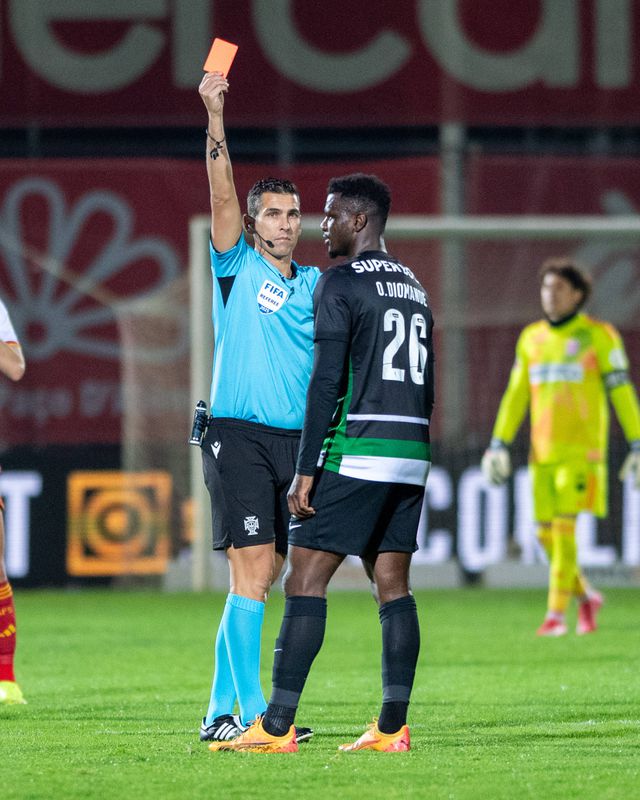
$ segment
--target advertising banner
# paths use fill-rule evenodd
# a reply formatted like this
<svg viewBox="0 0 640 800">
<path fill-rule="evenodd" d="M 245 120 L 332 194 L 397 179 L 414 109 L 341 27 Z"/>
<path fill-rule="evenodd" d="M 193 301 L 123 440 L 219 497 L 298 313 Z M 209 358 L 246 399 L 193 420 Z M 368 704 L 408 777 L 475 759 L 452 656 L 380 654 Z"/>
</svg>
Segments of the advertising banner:
<svg viewBox="0 0 640 800">
<path fill-rule="evenodd" d="M 85 160 L 0 162 L 0 295 L 8 306 L 25 351 L 28 371 L 20 382 L 0 381 L 0 490 L 6 499 L 7 565 L 14 579 L 34 584 L 110 579 L 117 574 L 156 575 L 188 544 L 189 454 L 186 441 L 191 424 L 189 325 L 188 231 L 190 218 L 208 214 L 208 188 L 203 162 Z M 514 448 L 514 465 L 520 470 L 509 487 L 490 491 L 477 469 L 507 380 L 518 332 L 540 315 L 536 272 L 543 257 L 561 252 L 576 257 L 592 271 L 596 287 L 588 310 L 621 328 L 637 385 L 640 381 L 640 264 L 637 247 L 611 238 L 595 241 L 466 241 L 459 248 L 457 307 L 453 309 L 442 242 L 388 237 L 388 250 L 414 269 L 429 292 L 436 325 L 437 400 L 433 421 L 434 459 L 417 562 L 431 564 L 458 558 L 465 571 L 478 572 L 516 552 L 521 560 L 536 559 L 526 481 L 526 429 Z M 470 214 L 635 214 L 640 206 L 640 167 L 631 160 L 471 157 L 468 164 L 466 206 Z M 587 517 L 582 537 L 593 564 L 640 566 L 639 495 L 614 477 L 626 450 L 619 429 L 613 425 L 609 519 L 597 525 Z M 356 168 L 378 174 L 392 186 L 394 214 L 439 214 L 439 166 L 436 158 L 359 162 Z M 300 188 L 303 214 L 321 215 L 328 178 L 355 170 L 353 163 L 326 163 L 278 170 L 274 165 L 238 165 L 233 169 L 242 203 L 255 178 L 275 173 L 293 179 Z M 320 239 L 302 239 L 296 254 L 300 264 L 330 264 Z M 467 390 L 455 396 L 443 390 L 444 376 L 453 369 L 462 375 Z M 454 440 L 442 437 L 442 420 L 455 412 L 462 422 Z M 460 334 L 457 359 L 444 356 L 443 340 L 453 332 Z"/>
<path fill-rule="evenodd" d="M 230 103 L 227 122 L 232 125 L 272 127 L 435 125 L 448 120 L 476 125 L 637 125 L 640 112 L 639 35 L 640 6 L 630 2 L 531 0 L 403 0 L 401 7 L 379 0 L 367 4 L 366 14 L 357 0 L 327 0 L 320 4 L 306 0 L 162 0 L 49 0 L 42 2 L 7 0 L 0 5 L 0 123 L 5 126 L 176 126 L 201 124 L 201 103 L 196 92 L 205 58 L 215 35 L 240 46 L 230 76 L 234 96 L 247 101 Z"/>
</svg>

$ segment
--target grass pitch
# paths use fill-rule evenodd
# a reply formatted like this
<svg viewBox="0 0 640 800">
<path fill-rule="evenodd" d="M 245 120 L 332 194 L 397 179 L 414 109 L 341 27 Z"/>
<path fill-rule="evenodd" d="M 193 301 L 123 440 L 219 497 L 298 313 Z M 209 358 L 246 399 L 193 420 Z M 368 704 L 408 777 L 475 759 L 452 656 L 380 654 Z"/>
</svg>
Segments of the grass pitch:
<svg viewBox="0 0 640 800">
<path fill-rule="evenodd" d="M 406 754 L 338 753 L 337 744 L 355 739 L 378 710 L 380 699 L 380 633 L 376 607 L 368 594 L 330 593 L 326 642 L 312 669 L 297 720 L 316 729 L 316 736 L 295 755 L 211 753 L 196 734 L 206 708 L 211 680 L 213 641 L 225 596 L 105 591 L 64 592 L 20 591 L 16 597 L 19 631 L 18 676 L 29 705 L 0 708 L 0 796 L 5 800 L 140 798 L 144 800 L 262 798 L 389 800 L 412 798 L 525 798 L 601 800 L 640 796 L 640 594 L 634 590 L 609 590 L 601 617 L 601 630 L 591 636 L 541 640 L 533 635 L 545 611 L 543 591 L 467 590 L 417 592 L 424 639 L 410 714 L 412 751 Z M 271 651 L 279 626 L 283 598 L 275 593 L 268 604 L 263 643 L 265 692 L 270 686 Z"/>
</svg>

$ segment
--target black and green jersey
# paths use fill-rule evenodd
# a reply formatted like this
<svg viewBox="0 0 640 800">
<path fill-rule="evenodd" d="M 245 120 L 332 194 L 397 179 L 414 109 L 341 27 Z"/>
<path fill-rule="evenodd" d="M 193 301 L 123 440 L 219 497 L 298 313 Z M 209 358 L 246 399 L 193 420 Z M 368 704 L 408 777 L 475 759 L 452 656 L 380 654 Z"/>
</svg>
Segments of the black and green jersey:
<svg viewBox="0 0 640 800">
<path fill-rule="evenodd" d="M 315 360 L 308 396 L 304 430 L 298 466 L 300 474 L 310 474 L 317 461 L 326 469 L 345 475 L 366 480 L 421 485 L 425 484 L 430 462 L 429 423 L 434 401 L 434 358 L 432 340 L 433 320 L 426 293 L 411 271 L 385 252 L 364 252 L 351 261 L 330 269 L 321 276 L 314 295 L 314 327 Z M 325 411 L 329 404 L 333 416 L 328 426 Z"/>
</svg>

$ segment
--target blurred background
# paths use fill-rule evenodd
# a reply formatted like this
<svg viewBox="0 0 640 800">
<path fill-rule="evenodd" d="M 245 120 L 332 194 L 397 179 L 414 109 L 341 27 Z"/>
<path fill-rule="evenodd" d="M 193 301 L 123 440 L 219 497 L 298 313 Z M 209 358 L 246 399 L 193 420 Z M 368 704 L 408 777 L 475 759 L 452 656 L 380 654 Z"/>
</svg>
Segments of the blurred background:
<svg viewBox="0 0 640 800">
<path fill-rule="evenodd" d="M 596 281 L 589 312 L 617 325 L 625 339 L 636 387 L 640 381 L 640 66 L 640 2 L 626 0 L 370 0 L 83 0 L 4 0 L 0 5 L 0 293 L 17 328 L 28 366 L 22 382 L 0 381 L 0 490 L 6 499 L 7 569 L 16 586 L 145 583 L 173 588 L 225 586 L 224 561 L 211 555 L 198 452 L 187 443 L 195 400 L 208 397 L 211 284 L 207 257 L 208 189 L 204 160 L 206 114 L 196 89 L 214 35 L 239 44 L 225 111 L 227 138 L 241 198 L 256 179 L 271 174 L 292 178 L 300 188 L 306 231 L 296 254 L 298 262 L 328 266 L 318 227 L 329 177 L 354 171 L 375 172 L 394 192 L 387 249 L 413 268 L 430 295 L 437 327 L 438 387 L 433 426 L 434 456 L 413 574 L 417 585 L 449 585 L 478 581 L 496 585 L 545 584 L 546 571 L 534 544 L 526 471 L 527 431 L 524 427 L 513 448 L 517 473 L 507 487 L 488 489 L 478 470 L 511 365 L 520 328 L 540 316 L 537 271 L 545 256 L 570 255 L 583 263 Z M 640 495 L 615 479 L 627 447 L 616 422 L 612 424 L 610 518 L 580 520 L 581 560 L 608 583 L 640 583 Z M 344 585 L 360 585 L 356 566 L 345 566 Z"/>
</svg>

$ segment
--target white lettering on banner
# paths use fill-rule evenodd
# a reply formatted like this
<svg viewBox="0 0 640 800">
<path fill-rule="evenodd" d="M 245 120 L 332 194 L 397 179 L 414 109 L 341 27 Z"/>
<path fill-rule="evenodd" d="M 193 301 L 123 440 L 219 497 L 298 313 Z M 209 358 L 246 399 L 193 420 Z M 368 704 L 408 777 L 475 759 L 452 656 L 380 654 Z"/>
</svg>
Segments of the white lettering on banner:
<svg viewBox="0 0 640 800">
<path fill-rule="evenodd" d="M 29 571 L 29 546 L 30 516 L 29 499 L 40 495 L 42 491 L 42 478 L 39 473 L 28 471 L 8 471 L 0 474 L 0 493 L 5 499 L 6 568 L 9 577 L 18 578 L 25 577 Z"/>
<path fill-rule="evenodd" d="M 339 54 L 325 52 L 303 40 L 292 21 L 292 0 L 253 0 L 253 18 L 256 36 L 266 57 L 279 72 L 296 84 L 319 91 L 333 93 L 362 91 L 385 81 L 402 68 L 412 54 L 410 45 L 405 38 L 390 30 L 381 31 L 371 42 L 357 50 Z M 322 10 L 318 5 L 318 22 L 323 21 Z"/>
<path fill-rule="evenodd" d="M 533 518 L 533 500 L 528 467 L 521 467 L 514 472 L 514 538 L 520 549 L 520 561 L 525 564 L 533 564 L 546 559 L 542 547 L 538 545 Z"/>
<path fill-rule="evenodd" d="M 478 466 L 466 470 L 462 475 L 458 488 L 458 557 L 463 568 L 470 572 L 480 572 L 490 565 L 503 560 L 506 552 L 508 514 L 507 486 L 488 486 Z"/>
<path fill-rule="evenodd" d="M 122 404 L 121 385 L 114 381 L 98 380 L 87 380 L 80 383 L 79 400 L 80 412 L 82 416 L 92 418 L 106 414 L 118 415 L 122 413 Z"/>
<path fill-rule="evenodd" d="M 462 473 L 457 489 L 458 518 L 457 545 L 458 557 L 463 568 L 471 572 L 482 572 L 487 566 L 501 562 L 507 553 L 509 520 L 508 507 L 508 485 L 499 487 L 487 486 L 478 467 L 470 467 Z M 29 573 L 30 511 L 29 499 L 42 495 L 42 475 L 34 471 L 7 471 L 0 474 L 0 492 L 5 499 L 6 564 L 9 577 L 22 578 Z M 578 518 L 577 534 L 581 565 L 605 567 L 619 563 L 632 567 L 640 567 L 640 491 L 633 489 L 631 477 L 624 484 L 622 516 L 621 551 L 619 555 L 613 545 L 597 545 L 597 524 L 592 516 L 584 514 Z M 445 529 L 429 529 L 429 510 L 445 512 L 453 507 L 455 487 L 449 472 L 441 467 L 431 467 L 418 530 L 418 548 L 413 558 L 414 564 L 431 565 L 448 562 L 453 556 L 455 532 Z M 520 547 L 520 560 L 523 565 L 545 560 L 535 538 L 535 528 L 531 513 L 531 494 L 526 466 L 516 470 L 514 478 L 515 538 Z M 257 532 L 257 518 L 249 517 L 245 523 L 249 536 Z"/>
<path fill-rule="evenodd" d="M 41 425 L 52 419 L 62 419 L 70 415 L 74 410 L 74 399 L 72 390 L 66 387 L 39 388 L 33 389 L 11 386 L 7 390 L 0 392 L 0 409 L 5 416 L 14 419 L 32 419 L 37 418 L 39 424 Z"/>
<path fill-rule="evenodd" d="M 83 94 L 100 93 L 118 90 L 132 84 L 150 69 L 168 44 L 163 33 L 151 24 L 168 17 L 173 8 L 173 77 L 177 87 L 190 88 L 198 84 L 201 74 L 200 64 L 206 53 L 211 37 L 209 0 L 135 0 L 90 0 L 11 0 L 9 20 L 16 44 L 31 69 L 49 83 L 61 89 Z M 51 28 L 52 23 L 63 20 L 79 22 L 128 21 L 132 23 L 120 40 L 106 51 L 85 53 L 72 50 L 57 39 Z"/>
<path fill-rule="evenodd" d="M 214 21 L 210 0 L 52 0 L 9 0 L 9 25 L 17 48 L 30 68 L 46 82 L 58 88 L 80 94 L 106 93 L 129 87 L 152 69 L 164 52 L 170 50 L 174 87 L 188 89 L 198 86 L 201 74 L 200 65 L 209 45 Z M 575 0 L 540 0 L 540 20 L 525 43 L 507 53 L 483 49 L 470 38 L 461 22 L 460 0 L 416 0 L 415 7 L 422 40 L 441 68 L 469 88 L 487 92 L 517 91 L 540 82 L 551 88 L 576 87 L 581 80 L 592 76 L 579 73 L 584 50 L 594 54 L 595 83 L 603 89 L 625 89 L 633 82 L 633 52 L 634 4 L 629 0 L 593 0 L 594 42 L 581 35 L 582 4 Z M 304 40 L 293 21 L 293 0 L 252 0 L 252 17 L 257 41 L 275 70 L 297 85 L 327 93 L 353 93 L 370 89 L 390 79 L 415 55 L 412 42 L 389 26 L 380 30 L 372 40 L 346 53 L 329 52 Z M 81 22 L 123 21 L 131 23 L 119 41 L 96 53 L 77 51 L 57 38 L 51 24 L 62 21 Z M 156 25 L 165 19 L 171 21 L 170 39 Z M 325 22 L 319 6 L 318 23 Z"/>
<path fill-rule="evenodd" d="M 610 546 L 599 546 L 596 544 L 597 532 L 596 520 L 593 516 L 585 514 L 581 514 L 578 518 L 576 526 L 576 536 L 578 551 L 581 563 L 600 567 L 613 565 L 616 561 L 616 552 L 614 547 Z"/>
<path fill-rule="evenodd" d="M 596 81 L 599 86 L 605 89 L 620 89 L 630 85 L 632 78 L 632 59 L 633 5 L 632 0 L 595 0 L 595 35 Z"/>
<path fill-rule="evenodd" d="M 624 483 L 622 516 L 623 520 L 622 543 L 622 563 L 632 566 L 640 566 L 640 490 L 633 490 L 633 478 L 630 474 Z"/>
<path fill-rule="evenodd" d="M 167 14 L 167 0 L 138 0 L 133 4 L 128 0 L 93 0 L 90 4 L 83 0 L 49 0 L 45 3 L 39 1 L 13 0 L 10 9 L 10 20 L 14 36 L 22 54 L 33 70 L 52 84 L 62 89 L 84 93 L 96 93 L 119 89 L 137 80 L 155 61 L 164 45 L 164 37 L 158 29 L 136 20 L 157 20 Z M 105 52 L 86 54 L 72 51 L 59 42 L 50 28 L 50 24 L 61 19 L 74 21 L 131 20 L 132 24 L 120 41 Z"/>
<path fill-rule="evenodd" d="M 452 557 L 454 538 L 450 530 L 443 529 L 429 529 L 429 509 L 436 511 L 444 511 L 451 507 L 453 496 L 453 487 L 451 478 L 447 471 L 440 467 L 432 467 L 429 472 L 418 530 L 417 542 L 419 548 L 413 556 L 413 564 L 434 564 L 446 562 Z"/>
<path fill-rule="evenodd" d="M 579 80 L 578 7 L 576 0 L 544 0 L 541 4 L 541 21 L 531 39 L 520 48 L 507 54 L 488 52 L 475 45 L 462 30 L 458 14 L 458 0 L 423 0 L 420 4 L 420 17 L 423 35 L 432 52 L 443 68 L 466 85 L 485 91 L 512 91 L 540 81 L 551 87 L 563 87 L 575 85 Z"/>
<path fill-rule="evenodd" d="M 462 474 L 458 487 L 458 554 L 463 568 L 472 571 L 481 571 L 488 565 L 497 563 L 503 559 L 507 550 L 508 526 L 507 486 L 495 487 L 487 485 L 482 478 L 478 482 L 478 468 L 472 467 Z M 613 545 L 597 545 L 597 527 L 595 518 L 588 514 L 579 514 L 576 530 L 580 561 L 583 566 L 609 566 L 619 562 L 628 566 L 640 566 L 640 491 L 632 489 L 632 478 L 625 483 L 623 493 L 621 551 L 619 555 Z M 537 543 L 528 468 L 522 467 L 514 474 L 514 537 L 520 548 L 520 560 L 524 565 L 546 560 Z M 481 503 L 483 491 L 488 493 L 485 503 Z"/>
<path fill-rule="evenodd" d="M 85 419 L 93 419 L 101 415 L 120 416 L 123 411 L 122 385 L 114 380 L 89 379 L 79 383 L 77 387 L 56 387 L 29 389 L 20 386 L 0 384 L 0 412 L 9 420 L 30 420 L 36 418 L 40 427 L 52 420 L 66 419 L 78 414 Z M 181 412 L 188 401 L 189 387 L 166 388 L 161 392 L 148 394 L 145 398 L 145 411 L 151 414 L 163 414 Z M 130 384 L 129 389 L 137 391 L 141 396 L 144 392 L 144 386 Z"/>
</svg>

